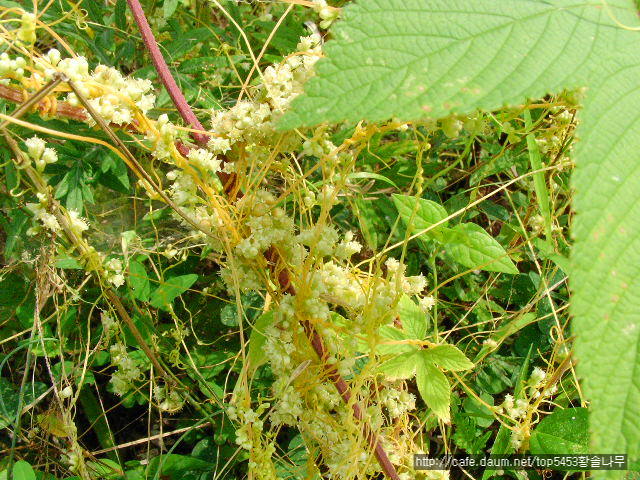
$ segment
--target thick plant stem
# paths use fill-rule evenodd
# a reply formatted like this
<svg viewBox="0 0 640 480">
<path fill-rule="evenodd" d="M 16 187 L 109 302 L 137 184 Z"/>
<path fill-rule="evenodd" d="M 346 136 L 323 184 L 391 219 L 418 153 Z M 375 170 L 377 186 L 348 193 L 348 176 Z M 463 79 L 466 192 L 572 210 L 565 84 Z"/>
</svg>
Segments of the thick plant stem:
<svg viewBox="0 0 640 480">
<path fill-rule="evenodd" d="M 201 130 L 205 130 L 193 112 L 176 83 L 162 55 L 140 4 L 138 0 L 128 0 L 128 4 L 131 10 L 146 47 L 150 53 L 153 64 L 162 82 L 183 119 L 194 128 Z M 207 145 L 208 140 L 208 136 L 198 133 L 192 133 L 192 138 L 201 146 Z"/>
<path fill-rule="evenodd" d="M 175 81 L 167 65 L 155 39 L 140 3 L 138 0 L 126 0 L 133 14 L 135 21 L 142 36 L 145 45 L 151 56 L 155 68 L 162 82 L 184 121 L 195 129 L 202 131 L 204 128 L 195 115 Z M 220 171 L 218 176 L 222 183 L 225 191 L 231 198 L 235 198 L 238 192 L 237 179 L 236 175 L 230 174 Z M 191 132 L 191 136 L 196 143 L 202 147 L 206 146 L 210 136 L 197 132 Z M 178 150 L 184 155 L 184 150 Z"/>
</svg>

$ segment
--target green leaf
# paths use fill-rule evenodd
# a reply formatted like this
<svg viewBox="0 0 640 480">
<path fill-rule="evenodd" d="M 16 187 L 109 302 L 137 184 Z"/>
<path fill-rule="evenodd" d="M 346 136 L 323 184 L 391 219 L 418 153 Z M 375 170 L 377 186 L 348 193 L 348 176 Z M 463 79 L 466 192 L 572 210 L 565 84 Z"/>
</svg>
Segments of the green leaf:
<svg viewBox="0 0 640 480">
<path fill-rule="evenodd" d="M 473 223 L 463 223 L 445 231 L 444 241 L 448 255 L 463 266 L 473 269 L 480 269 L 490 271 L 517 274 L 518 269 L 509 258 L 503 247 L 481 227 Z"/>
<path fill-rule="evenodd" d="M 372 179 L 381 181 L 387 183 L 395 188 L 399 187 L 390 179 L 382 175 L 375 173 L 363 171 L 364 172 L 357 172 L 351 173 L 347 175 L 347 179 L 351 180 L 364 179 L 368 179 L 366 180 Z"/>
<path fill-rule="evenodd" d="M 254 324 L 251 332 L 247 357 L 251 371 L 254 372 L 258 367 L 267 362 L 267 357 L 263 350 L 263 347 L 266 341 L 266 337 L 264 333 L 269 326 L 273 323 L 274 317 L 273 312 L 269 311 L 259 317 Z"/>
<path fill-rule="evenodd" d="M 15 421 L 15 417 L 19 406 L 19 396 L 16 387 L 13 385 L 5 378 L 0 377 L 0 428 L 4 428 L 10 425 Z"/>
<path fill-rule="evenodd" d="M 117 0 L 115 5 L 114 14 L 115 21 L 117 28 L 122 29 L 120 30 L 127 31 L 126 13 L 127 5 L 126 0 Z"/>
<path fill-rule="evenodd" d="M 575 348 L 578 375 L 583 379 L 584 392 L 590 401 L 591 448 L 594 453 L 628 453 L 631 459 L 640 459 L 640 376 L 640 218 L 640 183 L 639 179 L 640 153 L 640 92 L 637 88 L 637 80 L 640 76 L 640 61 L 636 55 L 637 49 L 630 46 L 629 58 L 618 56 L 602 72 L 603 82 L 591 85 L 578 131 L 581 138 L 576 151 L 577 166 L 573 177 L 575 218 L 573 234 L 576 240 L 571 254 L 570 283 L 573 293 L 571 305 L 573 317 L 572 333 L 576 335 Z M 621 23 L 638 26 L 638 18 L 620 18 Z M 637 45 L 638 34 L 633 37 Z"/>
<path fill-rule="evenodd" d="M 592 449 L 597 453 L 626 451 L 633 457 L 640 457 L 640 426 L 637 422 L 640 390 L 636 373 L 640 368 L 640 307 L 640 209 L 638 181 L 640 142 L 640 91 L 636 88 L 640 72 L 640 58 L 637 53 L 639 20 L 637 2 L 627 0 L 570 2 L 533 0 L 522 1 L 462 0 L 367 0 L 348 5 L 334 31 L 336 40 L 326 43 L 326 58 L 317 62 L 316 75 L 305 85 L 305 93 L 293 102 L 293 111 L 281 118 L 280 129 L 331 121 L 376 121 L 396 117 L 405 120 L 418 120 L 427 115 L 440 118 L 453 112 L 470 112 L 476 109 L 490 110 L 572 88 L 589 86 L 577 133 L 576 166 L 573 182 L 576 215 L 573 224 L 575 242 L 571 258 L 572 312 L 578 375 L 584 379 L 584 390 L 591 403 Z"/>
<path fill-rule="evenodd" d="M 188 274 L 186 275 L 178 276 L 167 279 L 166 282 L 160 284 L 160 286 L 151 294 L 149 302 L 152 307 L 164 309 L 168 305 L 177 297 L 183 293 L 188 289 L 196 282 L 198 275 L 194 274 Z"/>
<path fill-rule="evenodd" d="M 465 354 L 452 344 L 440 344 L 422 351 L 422 355 L 424 360 L 439 366 L 446 370 L 457 371 L 467 370 L 473 367 L 474 365 L 465 355 Z"/>
<path fill-rule="evenodd" d="M 55 194 L 55 199 L 61 199 L 66 198 L 65 203 L 66 208 L 77 210 L 81 215 L 83 212 L 85 202 L 91 204 L 93 203 L 93 195 L 89 186 L 89 173 L 85 170 L 82 161 L 76 161 L 64 176 L 57 186 Z"/>
<path fill-rule="evenodd" d="M 27 461 L 19 460 L 14 464 L 13 469 L 13 476 L 14 480 L 36 480 L 36 476 L 34 471 L 32 467 Z"/>
<path fill-rule="evenodd" d="M 0 278 L 0 307 L 12 307 L 14 308 L 24 301 L 24 298 L 27 292 L 28 287 L 24 280 L 20 276 L 13 273 L 11 273 L 4 276 L 4 278 Z"/>
<path fill-rule="evenodd" d="M 148 301 L 151 288 L 146 270 L 143 264 L 132 259 L 129 263 L 129 275 L 128 279 L 135 298 L 141 301 Z"/>
<path fill-rule="evenodd" d="M 421 354 L 417 363 L 416 376 L 417 387 L 421 396 L 429 408 L 445 423 L 449 423 L 450 419 L 450 403 L 451 389 L 448 381 L 446 377 L 437 367 L 432 364 L 430 360 L 423 358 Z"/>
<path fill-rule="evenodd" d="M 396 343 L 406 340 L 413 340 L 405 331 L 395 327 L 386 325 L 379 328 L 379 333 L 382 338 L 376 349 L 377 353 L 383 355 L 392 353 L 397 354 L 414 351 L 417 347 L 415 345 L 403 343 Z"/>
<path fill-rule="evenodd" d="M 588 413 L 587 408 L 568 408 L 566 409 L 557 409 L 550 415 L 544 418 L 536 427 L 530 436 L 530 453 L 535 455 L 540 454 L 589 454 Z"/>
<path fill-rule="evenodd" d="M 406 295 L 403 295 L 398 303 L 397 311 L 403 328 L 412 339 L 423 340 L 426 334 L 428 326 L 428 316 L 420 308 L 417 304 Z"/>
<path fill-rule="evenodd" d="M 74 258 L 67 256 L 61 256 L 56 258 L 55 265 L 57 268 L 66 269 L 83 269 L 84 267 Z"/>
<path fill-rule="evenodd" d="M 110 479 L 118 479 L 123 478 L 123 473 L 122 469 L 118 463 L 113 460 L 107 459 L 101 459 L 98 461 L 90 461 L 86 463 L 89 469 L 97 478 L 109 480 Z"/>
<path fill-rule="evenodd" d="M 428 228 L 447 217 L 447 213 L 443 206 L 435 202 L 428 200 L 411 196 L 394 194 L 392 197 L 400 217 L 407 228 L 411 225 L 413 234 Z M 439 226 L 428 232 L 429 235 L 439 238 L 438 232 L 448 225 L 446 221 Z"/>
<path fill-rule="evenodd" d="M 381 363 L 378 368 L 380 372 L 384 373 L 387 378 L 392 379 L 407 379 L 411 378 L 416 374 L 416 370 L 419 360 L 419 351 L 417 350 L 412 351 L 397 355 L 388 360 Z"/>
<path fill-rule="evenodd" d="M 159 474 L 170 476 L 173 478 L 181 478 L 190 472 L 197 471 L 210 471 L 216 465 L 203 460 L 184 455 L 174 454 L 167 454 L 154 457 L 150 460 L 147 469 L 148 476 L 152 478 L 154 475 L 159 476 Z"/>
<path fill-rule="evenodd" d="M 164 19 L 167 19 L 171 17 L 175 11 L 178 5 L 179 1 L 180 0 L 164 0 L 163 7 L 163 15 Z"/>
<path fill-rule="evenodd" d="M 380 231 L 383 229 L 379 226 L 383 224 L 383 222 L 373 206 L 373 201 L 362 198 L 356 198 L 354 202 L 355 204 L 357 217 L 359 221 L 360 229 L 368 247 L 373 250 L 377 249 L 381 236 Z"/>
<path fill-rule="evenodd" d="M 308 126 L 328 121 L 380 121 L 395 117 L 405 120 L 444 116 L 456 111 L 470 112 L 475 109 L 493 110 L 505 104 L 521 103 L 525 97 L 538 98 L 547 93 L 588 84 L 603 58 L 609 57 L 623 31 L 615 28 L 615 17 L 624 25 L 634 25 L 632 1 L 619 0 L 609 3 L 609 8 L 603 8 L 599 1 L 571 3 L 552 1 L 481 1 L 367 0 L 348 5 L 343 11 L 343 20 L 332 30 L 336 39 L 325 46 L 326 58 L 316 64 L 316 76 L 307 83 L 304 94 L 293 102 L 293 111 L 283 117 L 280 128 Z"/>
<path fill-rule="evenodd" d="M 100 171 L 102 171 L 101 182 L 110 188 L 122 193 L 128 193 L 130 186 L 127 167 L 123 160 L 109 152 L 107 152 L 99 157 L 101 160 Z"/>
</svg>

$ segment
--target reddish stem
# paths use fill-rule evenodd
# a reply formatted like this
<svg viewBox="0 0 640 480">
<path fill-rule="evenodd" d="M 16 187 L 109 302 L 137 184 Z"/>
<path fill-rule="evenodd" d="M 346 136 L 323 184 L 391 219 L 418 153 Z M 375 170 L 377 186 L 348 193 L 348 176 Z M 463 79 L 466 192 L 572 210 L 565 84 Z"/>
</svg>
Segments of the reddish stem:
<svg viewBox="0 0 640 480">
<path fill-rule="evenodd" d="M 160 50 L 143 11 L 139 0 L 127 0 L 146 47 L 149 52 L 155 68 L 162 82 L 184 121 L 193 128 L 202 131 L 204 128 L 196 116 L 176 83 Z M 220 171 L 218 176 L 224 187 L 224 191 L 233 199 L 239 195 L 239 187 L 236 175 L 230 174 Z M 191 136 L 196 143 L 201 147 L 205 147 L 209 139 L 209 136 L 198 132 L 191 132 Z M 186 155 L 180 148 L 180 144 L 176 144 L 181 154 Z M 223 156 L 223 166 L 226 160 Z"/>
<path fill-rule="evenodd" d="M 151 56 L 152 61 L 157 72 L 162 82 L 183 119 L 194 128 L 200 130 L 205 130 L 187 102 L 170 71 L 163 57 L 140 4 L 138 0 L 128 0 L 128 4 L 131 10 L 144 42 Z M 191 135 L 198 145 L 202 146 L 206 146 L 209 136 L 200 133 L 192 132 Z"/>
</svg>

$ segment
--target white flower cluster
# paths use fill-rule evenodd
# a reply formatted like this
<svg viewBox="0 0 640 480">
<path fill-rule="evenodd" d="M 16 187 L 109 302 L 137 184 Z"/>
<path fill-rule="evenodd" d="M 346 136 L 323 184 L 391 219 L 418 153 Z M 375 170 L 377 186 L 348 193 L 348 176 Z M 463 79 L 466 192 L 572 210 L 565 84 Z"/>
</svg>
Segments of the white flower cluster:
<svg viewBox="0 0 640 480">
<path fill-rule="evenodd" d="M 359 242 L 355 241 L 353 232 L 347 232 L 342 241 L 338 243 L 339 236 L 337 231 L 331 225 L 324 225 L 322 226 L 317 225 L 303 230 L 297 235 L 296 240 L 302 244 L 308 246 L 313 254 L 318 257 L 333 256 L 343 260 L 349 259 L 354 254 L 360 252 L 362 246 Z"/>
<path fill-rule="evenodd" d="M 117 323 L 115 319 L 108 313 L 102 310 L 100 314 L 101 323 L 103 327 L 103 333 L 105 337 L 105 342 L 109 343 L 108 342 L 113 335 L 117 332 Z"/>
<path fill-rule="evenodd" d="M 272 388 L 275 396 L 278 399 L 273 408 L 269 416 L 273 425 L 283 425 L 296 426 L 299 418 L 303 415 L 305 410 L 300 393 L 295 389 L 293 385 L 290 385 L 287 378 L 283 376 L 278 378 L 274 383 Z"/>
<path fill-rule="evenodd" d="M 133 387 L 133 383 L 141 379 L 142 372 L 138 364 L 128 353 L 124 345 L 118 343 L 110 346 L 111 362 L 118 370 L 112 375 L 111 382 L 114 391 L 117 395 L 122 396 L 128 393 Z"/>
<path fill-rule="evenodd" d="M 27 203 L 27 209 L 31 211 L 34 217 L 35 223 L 32 227 L 27 230 L 27 235 L 34 235 L 41 232 L 43 227 L 47 230 L 53 233 L 58 233 L 63 230 L 55 215 L 47 211 L 48 203 L 48 197 L 42 193 L 38 193 L 37 196 L 39 203 Z M 66 220 L 70 230 L 80 236 L 89 228 L 87 221 L 81 217 L 77 210 L 71 209 L 67 211 Z"/>
<path fill-rule="evenodd" d="M 124 284 L 125 278 L 123 274 L 123 266 L 121 260 L 116 258 L 112 258 L 105 262 L 104 265 L 107 275 L 107 280 L 113 285 L 117 288 Z"/>
<path fill-rule="evenodd" d="M 35 135 L 24 142 L 27 148 L 29 158 L 35 162 L 36 168 L 39 172 L 43 172 L 47 164 L 55 163 L 58 159 L 56 151 L 52 148 L 46 146 L 46 142 Z"/>
<path fill-rule="evenodd" d="M 326 0 L 314 0 L 314 9 L 318 14 L 321 20 L 319 24 L 320 28 L 324 29 L 328 29 L 334 21 L 338 18 L 340 14 L 340 10 L 337 8 L 332 8 L 327 4 Z"/>
<path fill-rule="evenodd" d="M 423 312 L 427 313 L 428 312 L 434 307 L 436 303 L 436 299 L 432 296 L 425 296 L 427 297 L 423 297 L 419 298 L 419 306 Z"/>
<path fill-rule="evenodd" d="M 263 350 L 270 363 L 273 373 L 282 378 L 293 371 L 293 362 L 292 355 L 296 350 L 293 340 L 294 330 L 302 330 L 296 321 L 291 322 L 287 319 L 283 319 L 279 322 L 275 322 L 267 328 L 265 334 L 267 339 L 263 347 Z"/>
<path fill-rule="evenodd" d="M 161 114 L 158 118 L 155 126 L 155 130 L 147 132 L 146 138 L 153 142 L 154 148 L 152 153 L 157 158 L 161 160 L 165 160 L 171 157 L 171 155 L 175 148 L 174 143 L 178 135 L 178 131 L 175 126 L 175 125 L 170 122 L 167 114 Z"/>
<path fill-rule="evenodd" d="M 531 374 L 524 390 L 524 398 L 518 399 L 514 401 L 514 397 L 510 394 L 506 395 L 504 401 L 496 410 L 499 413 L 504 413 L 513 419 L 516 423 L 511 434 L 511 445 L 516 449 L 520 447 L 525 437 L 529 431 L 529 426 L 526 420 L 532 402 L 543 400 L 557 393 L 557 384 L 547 388 L 546 381 L 546 372 L 537 366 Z"/>
<path fill-rule="evenodd" d="M 189 152 L 187 157 L 192 165 L 198 167 L 202 171 L 206 173 L 215 174 L 221 170 L 221 160 L 217 159 L 213 153 L 204 149 L 191 149 Z"/>
<path fill-rule="evenodd" d="M 291 251 L 293 243 L 293 237 L 294 225 L 293 221 L 281 207 L 276 206 L 276 198 L 270 193 L 265 190 L 259 190 L 252 196 L 247 195 L 237 202 L 238 208 L 248 217 L 244 224 L 249 228 L 250 234 L 238 243 L 236 247 L 236 253 L 246 259 L 253 259 L 273 245 L 277 245 L 281 252 Z"/>
<path fill-rule="evenodd" d="M 89 226 L 86 220 L 81 217 L 78 211 L 74 209 L 70 209 L 68 212 L 68 218 L 70 227 L 72 231 L 79 235 L 81 235 L 84 231 L 88 230 Z"/>
<path fill-rule="evenodd" d="M 37 196 L 39 203 L 27 203 L 26 206 L 28 210 L 32 213 L 37 223 L 27 230 L 27 235 L 35 235 L 41 231 L 43 227 L 51 232 L 56 233 L 61 232 L 61 227 L 56 217 L 47 211 L 48 203 L 48 199 L 46 195 L 42 193 L 38 193 Z"/>
<path fill-rule="evenodd" d="M 186 400 L 175 390 L 171 390 L 167 392 L 167 387 L 157 385 L 153 388 L 154 398 L 158 404 L 160 410 L 171 413 L 179 411 L 183 406 Z"/>
<path fill-rule="evenodd" d="M 390 258 L 384 263 L 387 268 L 388 281 L 399 283 L 403 292 L 410 296 L 420 294 L 426 287 L 427 282 L 425 277 L 421 275 L 407 277 L 404 275 L 406 271 L 406 265 L 401 264 L 399 261 L 393 258 Z"/>
<path fill-rule="evenodd" d="M 270 138 L 275 134 L 274 119 L 282 112 L 288 108 L 291 101 L 303 91 L 303 83 L 314 74 L 313 66 L 321 54 L 320 40 L 319 36 L 302 37 L 298 47 L 301 55 L 292 55 L 280 64 L 267 67 L 263 73 L 263 82 L 259 87 L 257 101 L 246 100 L 237 102 L 233 107 L 227 110 L 212 110 L 211 129 L 217 136 L 210 139 L 208 147 L 215 153 L 224 153 L 231 149 L 232 145 L 239 142 L 246 143 L 250 147 Z M 281 145 L 281 150 L 287 150 L 286 146 Z"/>
<path fill-rule="evenodd" d="M 31 75 L 36 85 L 51 80 L 57 73 L 62 73 L 74 83 L 96 111 L 107 121 L 119 125 L 127 124 L 132 122 L 138 110 L 145 114 L 154 106 L 156 97 L 151 91 L 153 86 L 151 81 L 147 79 L 129 78 L 124 76 L 116 69 L 103 65 L 99 65 L 90 73 L 87 58 L 81 56 L 70 58 L 61 59 L 61 53 L 56 49 L 51 49 L 44 55 L 35 59 L 34 70 Z M 0 76 L 20 80 L 24 78 L 25 72 L 26 60 L 19 56 L 12 60 L 5 52 L 0 57 Z M 67 102 L 77 107 L 80 103 L 75 93 L 69 93 L 66 98 Z M 28 29 L 21 28 L 25 33 L 25 38 L 29 36 Z M 25 14 L 23 22 L 31 14 Z M 89 119 L 89 124 L 94 121 Z"/>
<path fill-rule="evenodd" d="M 519 399 L 514 401 L 514 397 L 510 394 L 507 394 L 502 404 L 497 410 L 503 412 L 515 420 L 519 420 L 527 414 L 529 405 L 528 401 L 524 399 Z"/>
<path fill-rule="evenodd" d="M 315 34 L 301 38 L 296 48 L 303 54 L 290 56 L 278 66 L 268 66 L 263 73 L 265 95 L 275 112 L 281 112 L 287 109 L 293 99 L 302 93 L 304 84 L 314 73 L 314 65 L 321 56 L 321 39 L 319 35 Z"/>
<path fill-rule="evenodd" d="M 301 231 L 296 238 L 297 241 L 311 248 L 312 253 L 320 257 L 333 255 L 336 243 L 338 240 L 338 232 L 330 225 L 317 225 Z"/>
<path fill-rule="evenodd" d="M 380 399 L 382 404 L 386 407 L 390 417 L 393 419 L 401 416 L 407 412 L 415 409 L 415 405 L 416 399 L 415 395 L 410 393 L 405 390 L 400 390 L 399 388 L 387 387 L 380 392 Z"/>
<path fill-rule="evenodd" d="M 259 418 L 270 405 L 267 402 L 259 405 L 256 411 L 250 408 L 246 408 L 239 406 L 230 406 L 226 411 L 231 420 L 242 423 L 240 427 L 236 429 L 236 444 L 249 451 L 253 447 L 252 436 L 259 436 L 265 423 Z"/>
<path fill-rule="evenodd" d="M 152 88 L 152 82 L 148 79 L 126 78 L 118 70 L 104 65 L 99 65 L 89 74 L 88 61 L 83 57 L 61 59 L 54 66 L 76 84 L 81 93 L 86 97 L 93 108 L 108 122 L 120 125 L 132 123 L 137 108 L 144 114 L 155 105 L 155 94 L 149 93 Z M 79 100 L 73 92 L 67 96 L 67 101 L 72 105 L 79 105 Z M 53 62 L 59 57 L 59 53 L 50 50 L 47 57 Z M 50 75 L 56 70 L 50 69 L 45 72 Z"/>
<path fill-rule="evenodd" d="M 214 110 L 211 119 L 211 129 L 215 132 L 225 136 L 229 141 L 229 147 L 234 143 L 241 141 L 249 143 L 255 143 L 263 139 L 274 132 L 274 126 L 271 120 L 271 110 L 268 104 L 264 103 L 257 103 L 250 101 L 241 101 L 228 110 Z M 222 144 L 223 149 L 228 145 Z"/>
<path fill-rule="evenodd" d="M 26 59 L 18 55 L 15 59 L 11 59 L 7 53 L 3 52 L 0 56 L 0 77 L 4 78 L 3 84 L 8 84 L 11 79 L 5 77 L 12 77 L 20 81 L 24 76 L 26 64 L 27 64 Z"/>
</svg>

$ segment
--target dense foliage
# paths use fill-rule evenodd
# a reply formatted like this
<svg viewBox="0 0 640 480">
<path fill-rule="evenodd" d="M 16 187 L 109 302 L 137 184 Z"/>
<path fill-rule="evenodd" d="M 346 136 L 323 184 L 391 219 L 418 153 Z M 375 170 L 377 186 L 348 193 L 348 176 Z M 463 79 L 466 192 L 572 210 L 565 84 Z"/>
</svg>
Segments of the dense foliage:
<svg viewBox="0 0 640 480">
<path fill-rule="evenodd" d="M 2 159 L 0 311 L 0 477 L 21 479 L 164 478 L 450 478 L 460 471 L 413 471 L 413 454 L 589 453 L 588 398 L 576 376 L 567 286 L 574 219 L 569 181 L 574 167 L 575 132 L 587 97 L 579 77 L 569 84 L 550 75 L 530 92 L 504 87 L 513 96 L 501 98 L 497 87 L 484 103 L 453 102 L 429 109 L 406 91 L 439 103 L 450 87 L 446 79 L 395 82 L 383 69 L 415 58 L 411 49 L 437 46 L 383 42 L 357 24 L 377 7 L 387 17 L 380 25 L 409 34 L 401 9 L 412 3 L 374 0 L 331 2 L 146 1 L 142 6 L 185 103 L 163 85 L 126 1 L 36 2 L 28 6 L 1 0 L 2 27 L 0 62 L 0 155 Z M 541 478 L 546 472 L 475 468 L 466 472 L 474 478 Z M 504 72 L 479 55 L 468 60 L 495 85 Z M 497 39 L 481 37 L 497 29 L 465 14 L 485 49 Z M 638 407 L 621 404 L 612 418 L 629 418 Z M 518 12 L 527 20 L 540 2 L 528 1 Z M 630 449 L 635 433 L 622 431 L 620 446 Z M 433 14 L 426 23 L 455 34 Z M 586 78 L 597 68 L 578 61 Z M 424 60 L 435 68 L 437 52 Z M 586 475 L 569 469 L 555 475 Z M 634 396 L 632 376 L 626 392 Z"/>
</svg>

